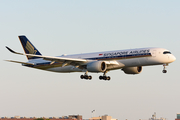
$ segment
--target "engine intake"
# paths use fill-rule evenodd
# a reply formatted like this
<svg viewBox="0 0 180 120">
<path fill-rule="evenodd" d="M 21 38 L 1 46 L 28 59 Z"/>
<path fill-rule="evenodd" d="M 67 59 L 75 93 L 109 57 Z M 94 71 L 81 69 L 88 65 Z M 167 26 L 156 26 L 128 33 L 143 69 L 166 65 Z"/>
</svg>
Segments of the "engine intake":
<svg viewBox="0 0 180 120">
<path fill-rule="evenodd" d="M 125 72 L 123 73 L 130 74 L 138 74 L 142 72 L 142 66 L 137 66 L 139 67 L 128 67 L 121 69 Z"/>
<path fill-rule="evenodd" d="M 94 61 L 96 62 L 92 62 L 88 64 L 87 65 L 87 70 L 90 72 L 102 72 L 106 71 L 107 67 L 106 63 L 103 61 Z"/>
</svg>

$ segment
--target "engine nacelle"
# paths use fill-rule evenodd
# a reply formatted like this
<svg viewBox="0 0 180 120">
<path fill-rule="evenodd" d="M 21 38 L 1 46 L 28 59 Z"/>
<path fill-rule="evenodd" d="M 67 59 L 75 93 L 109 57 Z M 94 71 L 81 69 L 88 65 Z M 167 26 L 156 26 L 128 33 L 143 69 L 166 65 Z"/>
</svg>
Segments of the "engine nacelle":
<svg viewBox="0 0 180 120">
<path fill-rule="evenodd" d="M 94 61 L 96 62 L 92 62 L 88 64 L 87 65 L 87 71 L 92 72 L 102 72 L 106 71 L 107 67 L 106 63 L 102 61 Z"/>
<path fill-rule="evenodd" d="M 128 67 L 121 69 L 125 72 L 123 73 L 130 74 L 138 74 L 142 72 L 142 66 L 138 66 L 140 67 Z"/>
</svg>

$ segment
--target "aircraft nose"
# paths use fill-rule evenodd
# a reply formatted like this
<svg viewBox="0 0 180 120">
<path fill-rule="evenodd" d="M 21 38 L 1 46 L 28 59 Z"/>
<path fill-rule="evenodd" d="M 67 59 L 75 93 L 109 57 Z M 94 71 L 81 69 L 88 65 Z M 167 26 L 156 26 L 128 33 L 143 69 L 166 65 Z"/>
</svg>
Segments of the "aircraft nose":
<svg viewBox="0 0 180 120">
<path fill-rule="evenodd" d="M 177 59 L 176 58 L 173 54 L 171 57 L 171 61 L 173 62 Z"/>
</svg>

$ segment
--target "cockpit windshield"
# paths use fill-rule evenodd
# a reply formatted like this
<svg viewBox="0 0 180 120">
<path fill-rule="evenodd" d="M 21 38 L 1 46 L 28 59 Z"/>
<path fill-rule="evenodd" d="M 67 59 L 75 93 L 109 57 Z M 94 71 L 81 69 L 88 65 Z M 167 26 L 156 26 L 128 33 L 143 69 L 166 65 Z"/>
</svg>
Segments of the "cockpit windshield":
<svg viewBox="0 0 180 120">
<path fill-rule="evenodd" d="M 171 54 L 171 52 L 169 51 L 164 51 L 163 54 Z"/>
</svg>

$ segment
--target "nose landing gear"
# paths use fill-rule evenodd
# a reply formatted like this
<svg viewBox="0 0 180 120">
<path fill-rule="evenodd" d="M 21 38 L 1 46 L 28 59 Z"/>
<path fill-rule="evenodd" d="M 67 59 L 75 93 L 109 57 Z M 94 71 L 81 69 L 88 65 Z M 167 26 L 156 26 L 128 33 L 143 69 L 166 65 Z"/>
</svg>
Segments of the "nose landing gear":
<svg viewBox="0 0 180 120">
<path fill-rule="evenodd" d="M 163 71 L 161 72 L 166 73 L 167 73 L 166 66 L 168 66 L 168 64 L 164 64 L 163 67 Z"/>
<path fill-rule="evenodd" d="M 167 70 L 164 70 L 161 72 L 166 73 L 167 73 Z"/>
</svg>

